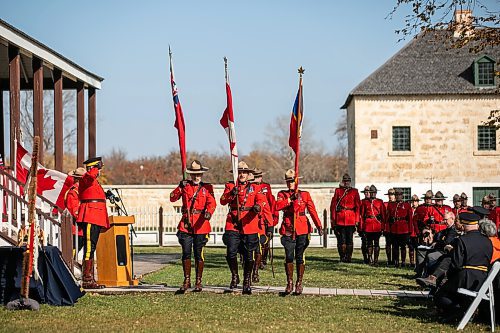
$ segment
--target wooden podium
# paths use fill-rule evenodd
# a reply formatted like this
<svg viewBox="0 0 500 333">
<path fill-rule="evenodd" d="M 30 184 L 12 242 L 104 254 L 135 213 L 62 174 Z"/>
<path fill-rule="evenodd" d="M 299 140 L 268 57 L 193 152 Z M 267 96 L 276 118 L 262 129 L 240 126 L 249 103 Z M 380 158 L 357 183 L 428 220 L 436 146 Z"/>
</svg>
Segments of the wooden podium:
<svg viewBox="0 0 500 333">
<path fill-rule="evenodd" d="M 96 250 L 96 254 L 98 283 L 107 287 L 120 286 L 127 286 L 138 285 L 138 281 L 132 275 L 130 250 L 129 225 L 135 223 L 135 216 L 109 216 L 110 228 L 100 234 Z"/>
</svg>

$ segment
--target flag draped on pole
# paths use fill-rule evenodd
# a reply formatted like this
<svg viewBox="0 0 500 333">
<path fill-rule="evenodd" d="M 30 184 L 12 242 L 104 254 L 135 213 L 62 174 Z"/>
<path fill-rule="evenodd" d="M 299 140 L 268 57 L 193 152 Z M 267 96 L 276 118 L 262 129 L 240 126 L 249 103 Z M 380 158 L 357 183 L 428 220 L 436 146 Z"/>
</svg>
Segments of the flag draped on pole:
<svg viewBox="0 0 500 333">
<path fill-rule="evenodd" d="M 173 66 L 172 61 L 172 53 L 169 46 L 170 70 L 170 74 L 172 94 L 174 106 L 174 110 L 176 118 L 174 125 L 178 132 L 178 137 L 179 145 L 181 160 L 182 172 L 183 178 L 185 178 L 186 164 L 186 159 L 185 136 L 185 124 L 181 105 L 179 100 L 177 87 L 175 82 Z"/>
<path fill-rule="evenodd" d="M 37 172 L 37 194 L 42 196 L 63 210 L 65 208 L 64 199 L 65 194 L 73 184 L 73 179 L 66 174 L 56 170 L 47 169 L 38 163 Z M 26 184 L 30 170 L 32 161 L 32 155 L 17 141 L 16 172 L 16 177 L 21 183 Z M 37 201 L 37 207 L 40 208 L 40 201 Z"/>
<path fill-rule="evenodd" d="M 302 74 L 304 73 L 304 69 L 301 66 L 298 71 L 300 75 L 298 92 L 292 110 L 290 125 L 289 145 L 295 154 L 295 184 L 296 186 L 295 191 L 299 190 L 298 189 L 299 166 L 300 146 L 300 141 L 302 128 L 303 110 L 302 78 Z"/>
<path fill-rule="evenodd" d="M 232 101 L 232 97 L 227 71 L 227 58 L 224 58 L 226 75 L 225 74 L 226 82 L 226 87 L 227 105 L 225 110 L 220 121 L 221 126 L 224 128 L 228 136 L 230 148 L 232 169 L 233 175 L 234 184 L 237 184 L 238 174 L 238 156 L 236 142 L 236 138 L 234 120 Z"/>
</svg>

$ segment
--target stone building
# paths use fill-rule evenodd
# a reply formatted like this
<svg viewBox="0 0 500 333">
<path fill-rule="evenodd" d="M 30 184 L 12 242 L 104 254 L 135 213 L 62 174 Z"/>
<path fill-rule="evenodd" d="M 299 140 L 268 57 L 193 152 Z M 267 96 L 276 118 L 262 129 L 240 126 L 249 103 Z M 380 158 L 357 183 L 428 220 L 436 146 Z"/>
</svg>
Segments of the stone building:
<svg viewBox="0 0 500 333">
<path fill-rule="evenodd" d="M 348 140 L 348 157 L 349 171 L 357 188 L 362 188 L 366 185 L 374 184 L 385 194 L 390 187 L 402 187 L 407 197 L 411 194 L 423 195 L 427 189 L 441 190 L 450 201 L 454 193 L 465 192 L 469 197 L 469 205 L 478 203 L 481 197 L 491 192 L 499 194 L 500 178 L 498 167 L 500 159 L 499 134 L 494 128 L 484 126 L 483 122 L 487 120 L 491 110 L 500 109 L 500 96 L 497 90 L 496 64 L 500 59 L 500 47 L 488 47 L 478 54 L 470 53 L 467 47 L 460 49 L 448 49 L 443 41 L 452 32 L 436 31 L 435 33 L 415 38 L 352 90 L 342 108 L 347 110 Z"/>
</svg>

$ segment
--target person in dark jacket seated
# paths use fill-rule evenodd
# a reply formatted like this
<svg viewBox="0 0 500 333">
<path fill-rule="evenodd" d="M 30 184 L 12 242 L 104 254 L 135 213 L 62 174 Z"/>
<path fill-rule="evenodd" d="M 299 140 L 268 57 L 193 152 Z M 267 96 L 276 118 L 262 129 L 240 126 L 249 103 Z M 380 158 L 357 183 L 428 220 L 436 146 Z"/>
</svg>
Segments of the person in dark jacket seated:
<svg viewBox="0 0 500 333">
<path fill-rule="evenodd" d="M 451 260 L 450 267 L 447 273 L 448 280 L 437 291 L 434 297 L 434 301 L 441 313 L 451 319 L 457 318 L 462 315 L 471 301 L 471 298 L 458 293 L 458 288 L 464 288 L 473 291 L 478 291 L 488 275 L 493 249 L 490 239 L 479 231 L 479 224 L 480 216 L 476 214 L 467 212 L 463 212 L 459 214 L 459 218 L 464 227 L 464 235 L 455 239 L 451 244 L 453 248 L 450 253 Z"/>
<path fill-rule="evenodd" d="M 447 224 L 447 228 L 435 234 L 433 239 L 433 243 L 429 247 L 421 247 L 417 248 L 417 260 L 416 275 L 419 277 L 416 282 L 423 286 L 427 286 L 427 279 L 422 278 L 425 275 L 430 275 L 430 282 L 434 281 L 435 284 L 434 274 L 428 272 L 433 272 L 434 268 L 438 266 L 440 258 L 447 253 L 448 247 L 455 238 L 458 237 L 460 232 L 455 224 L 455 214 L 449 211 L 445 213 L 443 221 Z"/>
</svg>

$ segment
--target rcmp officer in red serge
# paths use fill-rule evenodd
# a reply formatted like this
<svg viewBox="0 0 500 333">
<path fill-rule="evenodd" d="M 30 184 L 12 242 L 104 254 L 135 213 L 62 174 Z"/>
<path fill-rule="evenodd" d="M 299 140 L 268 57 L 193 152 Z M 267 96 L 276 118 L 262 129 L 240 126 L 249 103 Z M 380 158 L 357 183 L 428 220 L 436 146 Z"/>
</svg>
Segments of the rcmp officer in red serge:
<svg viewBox="0 0 500 333">
<path fill-rule="evenodd" d="M 406 255 L 406 247 L 409 241 L 410 236 L 414 236 L 413 215 L 411 205 L 407 202 L 403 202 L 403 191 L 400 189 L 395 189 L 396 197 L 396 201 L 388 203 L 387 212 L 387 217 L 386 222 L 391 232 L 393 238 L 392 253 L 392 257 L 395 267 L 399 267 L 399 253 L 401 256 L 401 267 L 405 267 Z"/>
<path fill-rule="evenodd" d="M 275 199 L 271 192 L 270 185 L 266 183 L 262 183 L 262 171 L 258 169 L 254 169 L 248 176 L 248 181 L 253 184 L 257 185 L 259 192 L 263 194 L 266 198 L 267 203 L 258 215 L 259 217 L 259 245 L 255 253 L 255 262 L 252 275 L 252 282 L 258 283 L 260 279 L 258 270 L 264 268 L 261 266 L 264 249 L 269 250 L 269 243 L 272 236 L 272 230 L 274 227 L 274 221 L 273 212 Z M 271 234 L 266 232 L 271 228 Z M 258 177 L 254 176 L 258 174 Z M 271 207 L 270 201 L 272 205 Z"/>
<path fill-rule="evenodd" d="M 76 222 L 78 217 L 78 213 L 80 205 L 79 193 L 78 189 L 79 185 L 79 180 L 82 178 L 86 171 L 84 167 L 80 167 L 76 169 L 68 172 L 68 176 L 72 177 L 74 182 L 72 186 L 67 191 L 64 196 L 64 203 L 66 208 L 72 216 L 74 224 L 72 228 L 73 232 L 73 235 L 78 234 L 78 249 L 76 249 L 76 254 L 80 251 L 83 246 L 83 230 L 80 224 L 77 226 Z M 78 228 L 78 231 L 75 230 Z"/>
<path fill-rule="evenodd" d="M 227 248 L 227 253 L 226 257 L 232 276 L 230 284 L 231 289 L 235 288 L 239 282 L 237 255 L 240 249 L 240 244 L 244 260 L 244 271 L 243 294 L 251 294 L 251 276 L 253 269 L 256 249 L 259 245 L 259 214 L 267 204 L 265 196 L 259 190 L 259 186 L 248 182 L 248 176 L 252 171 L 245 162 L 241 161 L 238 164 L 238 187 L 232 181 L 225 184 L 224 192 L 220 199 L 221 205 L 229 205 L 229 210 L 226 221 L 225 232 L 223 236 L 223 241 Z"/>
<path fill-rule="evenodd" d="M 184 292 L 191 287 L 191 255 L 194 250 L 196 280 L 194 292 L 198 292 L 202 291 L 202 279 L 204 267 L 204 260 L 203 249 L 208 241 L 211 230 L 211 226 L 209 221 L 215 211 L 216 205 L 212 184 L 201 182 L 204 172 L 208 171 L 208 168 L 203 166 L 200 161 L 194 160 L 185 172 L 191 175 L 191 180 L 182 180 L 179 185 L 170 195 L 170 201 L 175 202 L 182 198 L 182 218 L 178 225 L 177 237 L 182 248 L 182 259 L 184 278 L 184 282 L 179 291 Z"/>
<path fill-rule="evenodd" d="M 109 223 L 106 204 L 106 198 L 105 193 L 97 179 L 103 166 L 102 157 L 95 157 L 83 162 L 87 171 L 83 176 L 79 182 L 79 191 L 80 207 L 78 213 L 77 223 L 81 224 L 83 231 L 83 247 L 84 251 L 83 266 L 83 279 L 82 287 L 90 289 L 101 288 L 102 286 L 97 284 L 94 277 L 94 255 L 100 232 L 102 228 L 109 228 Z"/>
<path fill-rule="evenodd" d="M 351 187 L 351 177 L 347 174 L 343 174 L 342 183 L 340 187 L 336 189 L 330 205 L 331 221 L 331 226 L 335 230 L 337 237 L 339 255 L 342 262 L 351 262 L 353 250 L 353 235 L 355 230 L 355 226 L 359 224 L 360 218 L 359 210 L 361 205 L 358 190 Z"/>
<path fill-rule="evenodd" d="M 394 240 L 393 234 L 391 232 L 389 224 L 387 222 L 387 209 L 389 205 L 391 202 L 395 202 L 396 199 L 395 194 L 395 190 L 391 187 L 385 195 L 389 196 L 388 197 L 388 201 L 384 202 L 384 204 L 386 211 L 386 220 L 384 220 L 384 222 L 383 231 L 382 231 L 385 238 L 385 248 L 387 260 L 387 266 L 390 266 L 394 264 L 392 256 L 392 248 Z"/>
<path fill-rule="evenodd" d="M 383 224 L 386 218 L 386 211 L 384 203 L 381 199 L 376 198 L 377 189 L 374 184 L 369 187 L 370 198 L 361 200 L 360 214 L 361 218 L 360 223 L 360 229 L 364 234 L 366 238 L 367 251 L 369 264 L 374 266 L 378 265 L 378 261 L 380 250 L 379 240 L 382 232 Z"/>
<path fill-rule="evenodd" d="M 432 215 L 434 218 L 434 224 L 430 226 L 436 234 L 437 233 L 447 228 L 447 224 L 444 220 L 445 213 L 448 211 L 452 212 L 452 207 L 443 204 L 445 197 L 441 191 L 437 191 L 434 198 L 435 203 L 432 207 Z"/>
<path fill-rule="evenodd" d="M 302 281 L 305 268 L 305 251 L 309 244 L 312 227 L 306 215 L 306 208 L 309 213 L 320 235 L 323 235 L 322 225 L 309 192 L 299 190 L 295 196 L 295 172 L 292 168 L 285 172 L 285 180 L 287 184 L 288 190 L 283 190 L 278 193 L 275 208 L 278 211 L 283 211 L 283 220 L 280 228 L 281 242 L 285 249 L 285 270 L 287 278 L 287 285 L 285 290 L 285 294 L 290 294 L 293 290 L 293 266 L 294 257 L 296 262 L 297 278 L 295 288 L 295 294 L 300 295 L 303 290 Z M 297 212 L 294 211 L 294 205 L 297 205 Z M 294 215 L 297 219 L 294 222 Z"/>
<path fill-rule="evenodd" d="M 265 233 L 268 240 L 262 247 L 262 257 L 260 269 L 264 269 L 267 264 L 267 258 L 269 253 L 270 247 L 270 242 L 273 236 L 274 232 L 274 228 L 278 223 L 279 214 L 275 209 L 275 198 L 272 192 L 270 184 L 262 181 L 263 171 L 256 168 L 254 172 L 255 183 L 261 186 L 261 191 L 266 197 L 273 218 L 272 222 L 266 220 L 267 224 L 265 229 Z"/>
<path fill-rule="evenodd" d="M 356 230 L 361 240 L 361 250 L 363 258 L 363 262 L 368 265 L 370 262 L 368 255 L 366 236 L 363 230 L 362 229 L 362 216 L 360 213 L 360 219 L 359 223 L 356 227 Z M 363 206 L 364 201 L 370 201 L 370 186 L 367 185 L 362 192 L 365 198 L 361 199 L 361 204 L 360 211 Z"/>
</svg>

